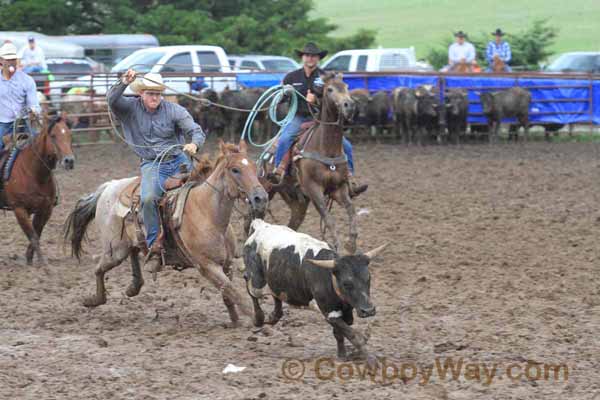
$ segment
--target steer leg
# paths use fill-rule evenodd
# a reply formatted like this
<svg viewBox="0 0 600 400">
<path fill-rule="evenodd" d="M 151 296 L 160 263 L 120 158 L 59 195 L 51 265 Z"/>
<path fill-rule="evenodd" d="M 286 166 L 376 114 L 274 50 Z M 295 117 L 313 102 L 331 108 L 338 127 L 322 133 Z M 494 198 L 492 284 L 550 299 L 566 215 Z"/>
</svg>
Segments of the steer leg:
<svg viewBox="0 0 600 400">
<path fill-rule="evenodd" d="M 270 325 L 274 325 L 280 320 L 283 315 L 282 304 L 282 300 L 274 296 L 273 295 L 274 303 L 274 308 L 270 315 L 269 314 L 269 318 L 266 323 Z"/>
<path fill-rule="evenodd" d="M 521 125 L 523 126 L 525 134 L 525 141 L 529 141 L 529 126 L 528 115 L 522 115 L 518 117 L 518 119 Z"/>
<path fill-rule="evenodd" d="M 338 317 L 336 318 L 328 318 L 327 321 L 333 326 L 334 330 L 334 336 L 336 330 L 344 337 L 350 341 L 357 350 L 361 356 L 366 359 L 369 367 L 375 367 L 377 363 L 375 357 L 371 356 L 368 352 L 367 347 L 367 341 L 365 337 L 359 332 L 353 329 L 346 323 L 342 317 Z M 339 340 L 338 342 L 338 353 L 339 351 Z M 337 335 L 336 338 L 337 341 Z"/>
<path fill-rule="evenodd" d="M 341 360 L 345 360 L 347 355 L 346 349 L 344 341 L 345 337 L 342 330 L 340 330 L 338 326 L 333 326 L 333 334 L 336 340 L 337 344 L 337 357 Z"/>
</svg>

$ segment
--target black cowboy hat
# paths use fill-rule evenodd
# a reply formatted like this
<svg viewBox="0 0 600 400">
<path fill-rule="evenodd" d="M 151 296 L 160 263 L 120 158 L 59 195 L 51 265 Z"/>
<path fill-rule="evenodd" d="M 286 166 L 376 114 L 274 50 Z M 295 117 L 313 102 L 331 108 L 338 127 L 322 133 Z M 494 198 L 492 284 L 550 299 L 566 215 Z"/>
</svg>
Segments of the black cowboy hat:
<svg viewBox="0 0 600 400">
<path fill-rule="evenodd" d="M 328 53 L 328 51 L 319 49 L 319 48 L 316 44 L 312 42 L 308 42 L 304 47 L 302 50 L 295 50 L 296 54 L 300 57 L 305 54 L 314 55 L 318 55 L 321 59 L 325 57 Z"/>
<path fill-rule="evenodd" d="M 459 37 L 466 38 L 467 36 L 468 35 L 461 30 L 458 30 L 460 31 L 454 33 L 455 38 L 456 37 Z"/>
<path fill-rule="evenodd" d="M 506 34 L 499 28 L 497 28 L 496 31 L 491 33 L 492 35 L 497 36 L 503 36 Z"/>
</svg>

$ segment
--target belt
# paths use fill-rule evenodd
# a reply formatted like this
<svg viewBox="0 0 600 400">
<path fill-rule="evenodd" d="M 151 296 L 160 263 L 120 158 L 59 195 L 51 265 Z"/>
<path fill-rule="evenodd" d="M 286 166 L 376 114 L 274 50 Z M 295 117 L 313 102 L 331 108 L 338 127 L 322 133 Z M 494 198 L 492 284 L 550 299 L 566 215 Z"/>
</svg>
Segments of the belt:
<svg viewBox="0 0 600 400">
<path fill-rule="evenodd" d="M 171 154 L 169 155 L 161 156 L 157 156 L 153 158 L 141 158 L 141 162 L 152 162 L 158 160 L 164 162 L 166 162 L 171 161 L 175 159 L 180 155 L 178 154 L 175 155 Z"/>
</svg>

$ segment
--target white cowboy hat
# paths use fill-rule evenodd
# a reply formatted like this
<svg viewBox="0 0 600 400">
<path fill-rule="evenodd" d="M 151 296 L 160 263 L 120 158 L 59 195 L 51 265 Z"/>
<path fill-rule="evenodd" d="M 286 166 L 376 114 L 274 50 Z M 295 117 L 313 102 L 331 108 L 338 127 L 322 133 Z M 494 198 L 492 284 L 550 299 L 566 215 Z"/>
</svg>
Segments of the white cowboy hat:
<svg viewBox="0 0 600 400">
<path fill-rule="evenodd" d="M 139 94 L 141 93 L 141 91 L 147 90 L 163 92 L 165 89 L 162 76 L 158 73 L 148 73 L 142 78 L 137 78 L 130 86 L 132 91 Z"/>
<path fill-rule="evenodd" d="M 0 58 L 2 58 L 8 60 L 13 60 L 18 58 L 17 55 L 17 50 L 14 44 L 9 42 L 5 42 L 0 48 Z"/>
</svg>

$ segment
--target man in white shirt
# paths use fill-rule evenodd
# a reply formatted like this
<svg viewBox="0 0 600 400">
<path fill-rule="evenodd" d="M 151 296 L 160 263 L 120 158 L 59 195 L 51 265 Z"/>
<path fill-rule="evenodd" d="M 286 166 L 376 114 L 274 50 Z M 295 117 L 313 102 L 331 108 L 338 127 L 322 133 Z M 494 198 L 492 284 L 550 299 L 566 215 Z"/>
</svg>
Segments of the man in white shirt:
<svg viewBox="0 0 600 400">
<path fill-rule="evenodd" d="M 43 50 L 37 46 L 34 37 L 28 37 L 28 46 L 23 47 L 20 51 L 18 56 L 19 56 L 21 64 L 23 68 L 24 72 L 29 73 L 40 72 L 47 68 L 45 60 L 45 56 Z"/>
<path fill-rule="evenodd" d="M 475 49 L 472 43 L 466 41 L 466 34 L 462 31 L 455 32 L 456 42 L 449 46 L 448 55 L 448 68 L 451 72 L 458 64 L 467 64 L 471 68 L 476 67 L 477 65 L 475 54 Z"/>
</svg>

